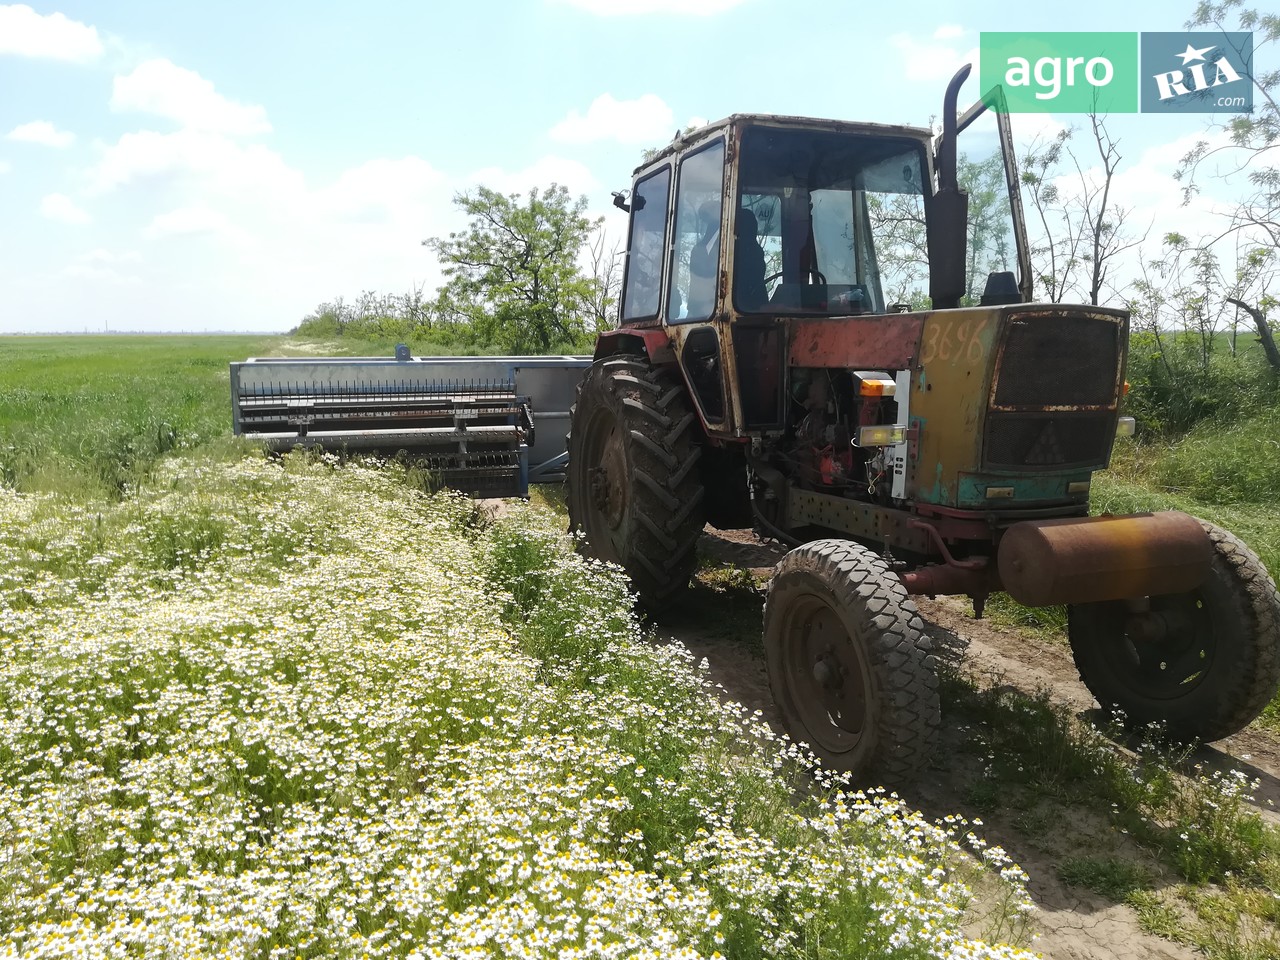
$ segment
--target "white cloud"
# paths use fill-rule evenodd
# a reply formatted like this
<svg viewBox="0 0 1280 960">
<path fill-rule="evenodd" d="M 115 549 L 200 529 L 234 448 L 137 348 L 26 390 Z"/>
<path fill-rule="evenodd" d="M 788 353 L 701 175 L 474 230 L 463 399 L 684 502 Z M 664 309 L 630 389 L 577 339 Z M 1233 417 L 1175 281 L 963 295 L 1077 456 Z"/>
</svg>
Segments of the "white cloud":
<svg viewBox="0 0 1280 960">
<path fill-rule="evenodd" d="M 186 128 L 232 135 L 241 135 L 268 132 L 271 128 L 263 106 L 242 104 L 228 99 L 217 93 L 212 83 L 193 71 L 177 66 L 167 59 L 155 59 L 143 63 L 126 76 L 117 76 L 114 80 L 110 106 L 116 111 L 137 111 L 155 114 L 176 121 Z"/>
<path fill-rule="evenodd" d="M 314 207 L 319 213 L 349 222 L 370 223 L 389 222 L 400 212 L 422 202 L 434 202 L 448 197 L 445 176 L 419 157 L 407 157 L 398 160 L 376 159 L 346 171 L 335 182 L 316 192 Z"/>
<path fill-rule="evenodd" d="M 190 236 L 215 234 L 234 235 L 235 232 L 224 213 L 202 206 L 191 206 L 177 209 L 155 216 L 144 232 L 148 238 L 155 239 L 178 236 Z"/>
<path fill-rule="evenodd" d="M 1219 237 L 1230 225 L 1236 202 L 1232 184 L 1218 180 L 1212 174 L 1206 181 L 1207 190 L 1184 203 L 1183 184 L 1174 177 L 1183 156 L 1202 138 L 1215 145 L 1230 141 L 1224 132 L 1194 133 L 1129 154 L 1121 138 L 1122 161 L 1112 180 L 1109 197 L 1109 209 L 1128 211 L 1122 231 L 1126 240 L 1141 241 L 1140 246 L 1122 252 L 1110 264 L 1110 282 L 1123 286 L 1142 275 L 1143 265 L 1165 254 L 1164 236 L 1175 231 L 1197 244 Z M 1053 179 L 1062 202 L 1078 202 L 1086 190 L 1097 191 L 1104 183 L 1104 173 L 1098 163 L 1090 129 L 1085 124 L 1072 136 L 1072 148 L 1085 166 L 1080 174 L 1070 168 Z M 1228 274 L 1234 265 L 1236 235 L 1220 240 L 1214 248 Z M 1035 243 L 1042 229 L 1030 207 L 1030 195 L 1024 192 L 1029 228 Z M 1245 245 L 1259 242 L 1259 236 L 1246 234 L 1242 239 Z M 1061 227 L 1051 221 L 1052 228 L 1061 231 Z"/>
<path fill-rule="evenodd" d="M 957 39 L 951 36 L 922 41 L 908 33 L 898 33 L 889 37 L 889 45 L 899 52 L 903 75 L 909 80 L 935 82 L 948 79 L 965 63 L 973 64 L 975 76 L 977 72 L 979 50 L 976 46 L 962 52 L 944 40 Z M 969 102 L 978 100 L 978 94 L 974 93 Z"/>
<path fill-rule="evenodd" d="M 111 251 L 101 248 L 96 248 L 77 257 L 77 261 L 86 264 L 105 264 L 135 262 L 141 261 L 141 254 L 135 250 Z"/>
<path fill-rule="evenodd" d="M 741 5 L 747 0 L 562 0 L 560 1 L 589 13 L 606 16 L 619 15 L 669 14 L 681 14 L 704 16 L 722 13 Z"/>
<path fill-rule="evenodd" d="M 660 98 L 653 94 L 645 94 L 635 100 L 618 100 L 606 92 L 597 97 L 583 115 L 576 108 L 552 128 L 549 135 L 554 140 L 577 144 L 606 140 L 635 145 L 665 142 L 675 130 L 674 116 L 670 107 Z"/>
<path fill-rule="evenodd" d="M 75 140 L 75 134 L 69 131 L 58 130 L 52 122 L 40 120 L 30 122 L 17 126 L 6 135 L 6 139 L 15 141 L 35 143 L 57 148 L 64 148 L 72 144 Z"/>
<path fill-rule="evenodd" d="M 165 178 L 194 181 L 201 187 L 221 194 L 278 199 L 282 196 L 296 196 L 303 188 L 303 175 L 288 166 L 277 153 L 261 145 L 242 145 L 223 136 L 196 130 L 185 130 L 167 134 L 147 130 L 125 134 L 114 144 L 106 148 L 99 160 L 88 172 L 89 190 L 98 193 L 110 191 L 137 182 Z"/>
<path fill-rule="evenodd" d="M 0 5 L 0 55 L 5 54 L 79 62 L 95 60 L 103 51 L 103 45 L 94 27 L 70 19 L 61 13 L 40 15 L 26 4 Z"/>
<path fill-rule="evenodd" d="M 685 128 L 693 127 L 694 128 L 699 128 L 707 125 L 710 121 L 706 118 L 701 116 L 696 115 L 689 118 L 685 124 Z"/>
<path fill-rule="evenodd" d="M 963 27 L 952 24 L 945 24 L 938 27 L 933 34 L 933 38 L 937 40 L 946 40 L 957 39 L 965 35 L 966 31 Z"/>
<path fill-rule="evenodd" d="M 599 183 L 587 167 L 579 161 L 555 156 L 545 156 L 528 167 L 515 171 L 509 171 L 496 167 L 482 168 L 465 179 L 471 184 L 481 184 L 503 193 L 527 193 L 534 185 L 543 188 L 553 183 L 567 187 L 572 195 L 590 194 L 599 188 Z"/>
<path fill-rule="evenodd" d="M 40 209 L 42 214 L 47 218 L 71 224 L 85 224 L 91 221 L 90 215 L 64 194 L 56 193 L 47 194 L 42 200 Z"/>
<path fill-rule="evenodd" d="M 121 285 L 134 285 L 142 282 L 138 276 L 123 274 L 113 268 L 101 266 L 89 263 L 74 263 L 67 266 L 61 271 L 62 275 L 70 278 Z"/>
</svg>

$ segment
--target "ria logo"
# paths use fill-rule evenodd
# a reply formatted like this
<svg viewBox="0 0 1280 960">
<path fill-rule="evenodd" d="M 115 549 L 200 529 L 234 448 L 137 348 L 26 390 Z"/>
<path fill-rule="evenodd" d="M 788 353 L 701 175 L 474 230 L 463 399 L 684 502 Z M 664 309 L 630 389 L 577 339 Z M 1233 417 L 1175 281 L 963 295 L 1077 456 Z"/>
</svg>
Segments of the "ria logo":
<svg viewBox="0 0 1280 960">
<path fill-rule="evenodd" d="M 1219 33 L 1202 32 L 1144 33 L 1140 36 L 1143 71 L 1141 98 L 1142 112 L 1187 113 L 1245 113 L 1251 111 L 1253 90 L 1252 75 L 1253 57 L 1252 34 L 1247 32 Z"/>
<path fill-rule="evenodd" d="M 1227 83 L 1240 81 L 1241 77 L 1225 55 L 1211 62 L 1215 72 L 1212 81 L 1206 78 L 1206 55 L 1214 46 L 1197 49 L 1188 44 L 1185 51 L 1178 55 L 1182 60 L 1183 68 L 1154 75 L 1161 101 L 1177 96 L 1186 95 L 1193 90 L 1199 92 Z"/>
</svg>

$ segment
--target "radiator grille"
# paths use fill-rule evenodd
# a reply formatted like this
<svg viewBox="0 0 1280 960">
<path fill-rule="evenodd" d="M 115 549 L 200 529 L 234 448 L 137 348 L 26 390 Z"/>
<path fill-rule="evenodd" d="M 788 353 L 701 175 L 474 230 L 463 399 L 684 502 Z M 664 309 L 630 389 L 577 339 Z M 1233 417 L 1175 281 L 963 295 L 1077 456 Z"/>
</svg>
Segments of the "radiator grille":
<svg viewBox="0 0 1280 960">
<path fill-rule="evenodd" d="M 994 400 L 996 407 L 1113 406 L 1116 401 L 1116 380 L 1120 346 L 1119 339 L 1120 325 L 1112 321 L 1087 317 L 1046 317 L 1034 319 L 1013 320 L 1007 327 Z"/>
<path fill-rule="evenodd" d="M 1114 430 L 1114 417 L 1108 413 L 1011 414 L 994 412 L 988 415 L 985 443 L 985 460 L 990 467 L 1010 467 L 1022 470 L 1056 470 L 1079 467 L 1104 467 L 1108 458 Z"/>
</svg>

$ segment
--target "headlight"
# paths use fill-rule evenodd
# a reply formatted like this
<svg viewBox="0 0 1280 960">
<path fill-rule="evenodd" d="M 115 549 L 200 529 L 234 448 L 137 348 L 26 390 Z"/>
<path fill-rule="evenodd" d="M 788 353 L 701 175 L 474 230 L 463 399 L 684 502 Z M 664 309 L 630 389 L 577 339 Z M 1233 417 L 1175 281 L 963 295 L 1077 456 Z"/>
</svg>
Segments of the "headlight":
<svg viewBox="0 0 1280 960">
<path fill-rule="evenodd" d="M 906 439 L 906 427 L 902 425 L 872 425 L 859 427 L 856 436 L 856 447 L 884 447 L 904 443 Z"/>
</svg>

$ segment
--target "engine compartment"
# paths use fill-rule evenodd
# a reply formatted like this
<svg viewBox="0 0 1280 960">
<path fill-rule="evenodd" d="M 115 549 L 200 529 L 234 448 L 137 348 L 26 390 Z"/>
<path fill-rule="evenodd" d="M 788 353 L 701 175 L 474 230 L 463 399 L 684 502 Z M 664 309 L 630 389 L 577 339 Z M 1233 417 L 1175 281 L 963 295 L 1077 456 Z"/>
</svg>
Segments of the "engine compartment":
<svg viewBox="0 0 1280 960">
<path fill-rule="evenodd" d="M 790 370 L 786 428 L 774 451 L 773 462 L 798 487 L 885 504 L 892 503 L 893 461 L 890 444 L 883 443 L 885 431 L 872 431 L 865 428 L 897 426 L 902 422 L 893 371 L 865 371 L 797 367 Z"/>
</svg>

